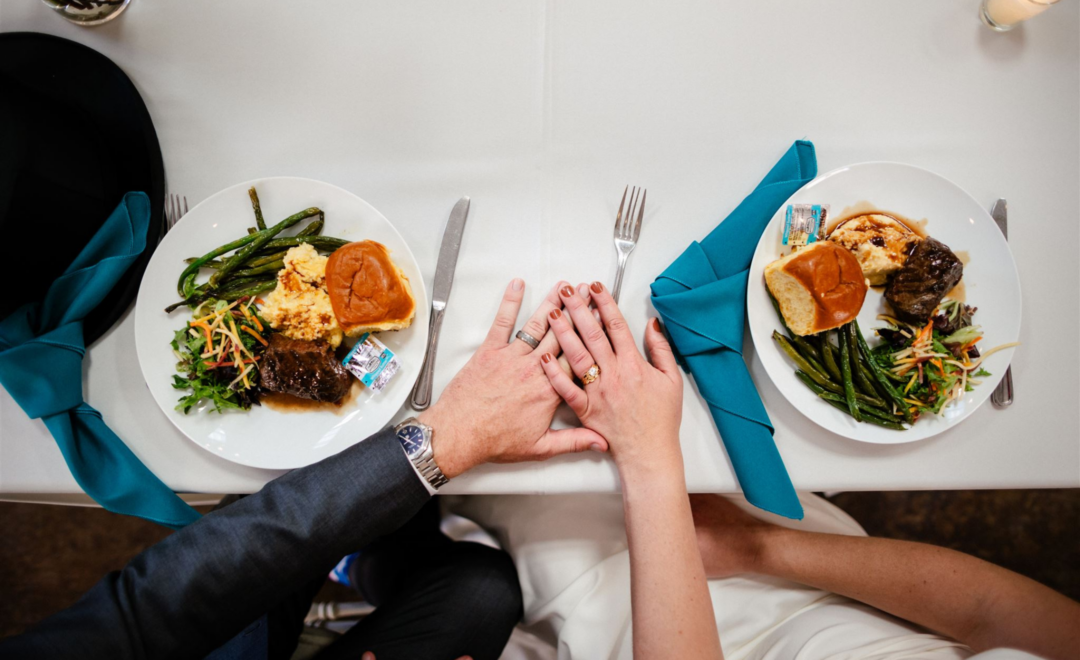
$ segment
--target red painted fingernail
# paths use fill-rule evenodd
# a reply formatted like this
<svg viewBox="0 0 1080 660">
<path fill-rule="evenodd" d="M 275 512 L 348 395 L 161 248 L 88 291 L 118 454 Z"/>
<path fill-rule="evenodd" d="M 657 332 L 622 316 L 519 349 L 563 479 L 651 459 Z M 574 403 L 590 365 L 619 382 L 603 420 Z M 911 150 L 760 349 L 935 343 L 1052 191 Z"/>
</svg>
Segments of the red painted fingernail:
<svg viewBox="0 0 1080 660">
<path fill-rule="evenodd" d="M 592 282 L 591 287 L 592 291 L 596 293 L 601 293 L 603 290 L 603 285 L 599 282 Z"/>
<path fill-rule="evenodd" d="M 541 358 L 542 362 L 547 363 L 551 362 L 554 358 L 552 354 L 548 353 L 544 353 Z"/>
<path fill-rule="evenodd" d="M 574 291 L 568 284 L 560 289 L 560 294 L 564 297 L 568 298 L 574 296 Z"/>
<path fill-rule="evenodd" d="M 554 320 L 561 318 L 562 313 L 560 309 L 553 309 L 549 314 L 550 318 Z"/>
<path fill-rule="evenodd" d="M 652 321 L 653 329 L 657 331 L 661 331 L 661 327 L 660 322 L 658 318 L 653 318 Z"/>
</svg>

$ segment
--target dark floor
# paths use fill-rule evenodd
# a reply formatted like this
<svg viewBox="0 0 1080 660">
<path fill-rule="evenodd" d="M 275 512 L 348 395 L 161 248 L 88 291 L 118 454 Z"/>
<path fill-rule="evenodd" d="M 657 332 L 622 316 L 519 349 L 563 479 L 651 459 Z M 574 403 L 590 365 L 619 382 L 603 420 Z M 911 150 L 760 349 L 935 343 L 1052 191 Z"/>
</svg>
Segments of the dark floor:
<svg viewBox="0 0 1080 660">
<path fill-rule="evenodd" d="M 1025 574 L 1080 601 L 1080 490 L 1050 490 L 1042 491 L 975 491 L 870 493 L 843 493 L 831 499 L 857 519 L 870 534 L 940 544 L 978 556 Z M 107 572 L 122 567 L 127 559 L 168 535 L 169 531 L 148 522 L 86 508 L 0 503 L 0 637 L 15 634 L 58 609 L 68 606 Z M 352 598 L 350 593 L 335 585 L 324 590 L 323 599 Z"/>
<path fill-rule="evenodd" d="M 1076 600 L 1080 600 L 1080 490 L 1058 490 L 952 491 L 841 493 L 830 500 L 858 520 L 870 535 L 930 543 L 965 552 L 1028 576 L 1059 591 Z"/>
</svg>

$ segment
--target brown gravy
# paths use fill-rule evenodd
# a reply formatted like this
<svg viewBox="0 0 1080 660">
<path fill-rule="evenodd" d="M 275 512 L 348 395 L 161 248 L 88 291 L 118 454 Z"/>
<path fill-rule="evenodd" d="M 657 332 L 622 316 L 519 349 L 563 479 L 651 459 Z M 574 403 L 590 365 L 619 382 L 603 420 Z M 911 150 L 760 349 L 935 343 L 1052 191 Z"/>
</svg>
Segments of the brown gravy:
<svg viewBox="0 0 1080 660">
<path fill-rule="evenodd" d="M 947 293 L 945 297 L 960 302 L 966 302 L 966 290 L 965 283 L 962 279 L 954 288 Z"/>
<path fill-rule="evenodd" d="M 966 293 L 965 280 L 961 279 L 957 284 L 945 297 L 960 302 L 966 302 Z M 970 263 L 971 259 L 969 252 L 961 250 L 953 252 L 965 267 Z"/>
<path fill-rule="evenodd" d="M 260 396 L 260 402 L 268 408 L 278 412 L 285 412 L 292 413 L 297 412 L 328 411 L 339 415 L 352 408 L 349 404 L 356 400 L 360 392 L 365 389 L 362 383 L 358 380 L 354 379 L 348 393 L 339 402 L 322 402 L 305 399 L 282 393 L 270 393 Z"/>
<path fill-rule="evenodd" d="M 825 234 L 827 238 L 840 225 L 853 218 L 869 214 L 877 214 L 890 217 L 906 227 L 921 238 L 925 238 L 929 235 L 926 230 L 928 219 L 915 220 L 894 212 L 881 209 L 867 201 L 860 201 L 846 208 L 838 215 L 827 222 Z"/>
</svg>

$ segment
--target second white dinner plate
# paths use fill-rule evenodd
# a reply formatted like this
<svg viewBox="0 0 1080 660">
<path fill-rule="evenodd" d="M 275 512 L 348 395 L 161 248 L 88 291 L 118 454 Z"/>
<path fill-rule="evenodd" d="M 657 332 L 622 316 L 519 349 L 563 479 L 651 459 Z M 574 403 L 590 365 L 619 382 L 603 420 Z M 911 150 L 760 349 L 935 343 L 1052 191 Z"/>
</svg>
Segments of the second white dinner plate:
<svg viewBox="0 0 1080 660">
<path fill-rule="evenodd" d="M 278 177 L 239 183 L 212 196 L 193 208 L 168 232 L 151 259 L 141 283 L 135 311 L 136 350 L 145 380 L 158 405 L 169 420 L 197 445 L 229 461 L 260 468 L 285 469 L 306 466 L 337 453 L 385 427 L 405 402 L 418 376 L 426 348 L 429 314 L 428 298 L 419 266 L 400 234 L 382 214 L 356 195 L 330 184 L 302 178 Z M 325 211 L 323 234 L 353 241 L 372 239 L 388 247 L 391 257 L 409 279 L 416 302 L 416 316 L 409 329 L 380 333 L 376 336 L 401 359 L 401 369 L 383 390 L 377 393 L 363 389 L 338 408 L 313 410 L 254 406 L 248 411 L 213 412 L 204 406 L 185 414 L 174 409 L 182 393 L 171 386 L 176 363 L 170 344 L 173 334 L 190 319 L 190 310 L 185 307 L 168 314 L 163 309 L 178 299 L 177 281 L 188 257 L 198 256 L 244 235 L 255 222 L 247 190 L 255 185 L 268 225 L 313 205 Z"/>
<path fill-rule="evenodd" d="M 775 214 L 759 241 L 751 266 L 747 300 L 749 325 L 756 352 L 773 382 L 788 401 L 810 421 L 830 431 L 855 440 L 885 444 L 909 442 L 934 436 L 962 422 L 988 399 L 1010 363 L 1014 349 L 1005 349 L 988 357 L 982 366 L 992 375 L 938 415 L 924 415 L 909 430 L 897 431 L 857 421 L 817 397 L 795 375 L 795 366 L 772 339 L 773 331 L 782 328 L 764 282 L 764 266 L 783 255 L 781 240 L 787 204 L 830 204 L 830 217 L 841 218 L 847 210 L 867 208 L 890 211 L 914 221 L 926 220 L 922 228 L 931 236 L 947 244 L 965 263 L 962 282 L 966 304 L 978 307 L 973 322 L 983 327 L 984 337 L 979 345 L 982 350 L 1019 340 L 1021 296 L 1017 270 L 1006 241 L 988 212 L 969 194 L 945 178 L 921 168 L 897 163 L 872 162 L 848 166 L 821 175 L 795 193 Z M 879 341 L 873 329 L 887 325 L 876 317 L 887 309 L 880 287 L 870 289 L 858 318 L 862 332 L 872 347 Z"/>
</svg>

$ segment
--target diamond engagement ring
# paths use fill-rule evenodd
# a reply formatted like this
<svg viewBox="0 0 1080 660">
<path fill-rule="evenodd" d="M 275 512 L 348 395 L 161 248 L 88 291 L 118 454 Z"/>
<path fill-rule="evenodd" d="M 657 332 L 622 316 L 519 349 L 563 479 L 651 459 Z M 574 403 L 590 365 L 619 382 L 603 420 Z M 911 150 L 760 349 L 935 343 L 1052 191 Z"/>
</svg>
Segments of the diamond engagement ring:
<svg viewBox="0 0 1080 660">
<path fill-rule="evenodd" d="M 540 342 L 535 338 L 528 334 L 523 331 L 518 331 L 515 336 L 517 339 L 522 341 L 528 345 L 534 350 L 538 348 Z"/>
<path fill-rule="evenodd" d="M 594 363 L 583 375 L 581 379 L 584 384 L 587 385 L 592 383 L 599 379 L 601 371 L 598 365 Z"/>
</svg>

